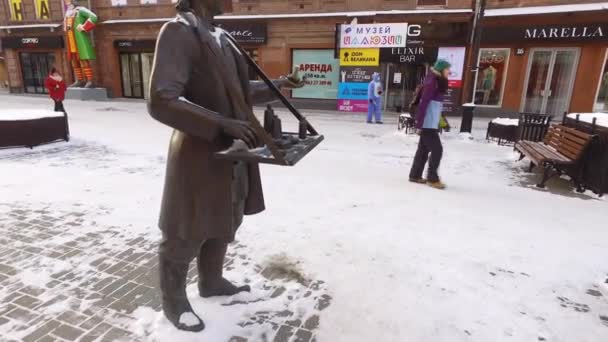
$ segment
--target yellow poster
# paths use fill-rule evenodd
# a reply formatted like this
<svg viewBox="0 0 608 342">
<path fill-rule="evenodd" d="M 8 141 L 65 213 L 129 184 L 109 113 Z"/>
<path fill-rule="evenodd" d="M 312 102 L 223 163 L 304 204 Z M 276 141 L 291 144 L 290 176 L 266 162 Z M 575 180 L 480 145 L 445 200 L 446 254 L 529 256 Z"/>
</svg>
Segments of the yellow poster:
<svg viewBox="0 0 608 342">
<path fill-rule="evenodd" d="M 340 49 L 340 66 L 378 66 L 380 59 L 380 50 L 377 48 L 366 48 L 362 49 Z"/>
<path fill-rule="evenodd" d="M 9 0 L 9 4 L 11 17 L 11 20 L 16 21 L 22 21 L 23 19 L 23 5 L 22 0 Z"/>
<path fill-rule="evenodd" d="M 36 8 L 37 18 L 45 20 L 46 19 L 50 19 L 49 0 L 35 0 L 36 6 Z"/>
</svg>

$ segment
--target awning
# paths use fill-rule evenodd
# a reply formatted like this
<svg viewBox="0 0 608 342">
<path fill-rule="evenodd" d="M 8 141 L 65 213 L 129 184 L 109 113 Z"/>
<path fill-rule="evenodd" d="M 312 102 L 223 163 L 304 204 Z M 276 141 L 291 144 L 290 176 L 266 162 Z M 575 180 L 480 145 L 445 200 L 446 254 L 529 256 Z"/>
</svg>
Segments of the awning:
<svg viewBox="0 0 608 342">
<path fill-rule="evenodd" d="M 21 29 L 42 28 L 56 28 L 62 26 L 62 23 L 50 23 L 48 24 L 40 24 L 20 25 L 16 25 L 0 26 L 0 30 L 4 29 L 6 30 Z"/>
</svg>

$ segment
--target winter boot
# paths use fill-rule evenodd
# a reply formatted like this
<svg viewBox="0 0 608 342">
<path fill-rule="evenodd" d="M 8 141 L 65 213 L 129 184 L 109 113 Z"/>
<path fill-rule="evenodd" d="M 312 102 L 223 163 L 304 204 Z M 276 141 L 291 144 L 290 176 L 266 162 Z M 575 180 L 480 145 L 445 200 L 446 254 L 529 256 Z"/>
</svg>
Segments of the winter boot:
<svg viewBox="0 0 608 342">
<path fill-rule="evenodd" d="M 201 297 L 206 298 L 216 296 L 231 296 L 241 292 L 251 292 L 250 285 L 238 286 L 223 278 L 223 267 L 224 259 L 227 249 L 227 243 L 217 239 L 211 239 L 204 243 L 197 259 L 197 263 L 199 272 L 199 279 L 198 283 L 199 293 Z"/>
<path fill-rule="evenodd" d="M 160 254 L 159 259 L 160 284 L 162 295 L 162 305 L 163 311 L 168 320 L 178 329 L 186 331 L 197 332 L 201 331 L 206 327 L 200 318 L 193 310 L 187 298 L 186 291 L 188 264 L 184 263 L 173 262 Z"/>
<path fill-rule="evenodd" d="M 438 189 L 442 190 L 446 188 L 446 185 L 439 180 L 435 181 L 427 181 L 427 184 L 432 187 L 436 189 Z"/>
<path fill-rule="evenodd" d="M 427 182 L 427 180 L 423 178 L 409 178 L 409 181 L 413 183 L 422 184 L 426 184 Z"/>
</svg>

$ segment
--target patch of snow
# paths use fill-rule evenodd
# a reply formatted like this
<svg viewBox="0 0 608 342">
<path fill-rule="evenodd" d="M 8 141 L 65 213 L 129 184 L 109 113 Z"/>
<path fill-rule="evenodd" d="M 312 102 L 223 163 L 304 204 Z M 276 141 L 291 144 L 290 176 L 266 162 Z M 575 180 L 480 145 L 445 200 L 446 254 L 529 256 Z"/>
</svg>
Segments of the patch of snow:
<svg viewBox="0 0 608 342">
<path fill-rule="evenodd" d="M 576 119 L 577 116 L 579 116 L 579 120 L 583 122 L 589 123 L 593 123 L 593 120 L 596 119 L 596 124 L 600 126 L 607 127 L 608 127 L 608 113 L 570 113 L 572 114 L 568 114 L 568 118 Z"/>
<path fill-rule="evenodd" d="M 11 121 L 32 120 L 44 118 L 59 117 L 63 117 L 65 113 L 61 112 L 57 112 L 50 110 L 41 109 L 23 108 L 18 108 L 14 109 L 0 109 L 0 121 Z"/>
<path fill-rule="evenodd" d="M 502 118 L 495 118 L 497 119 L 493 119 L 491 122 L 499 125 L 508 126 L 519 126 L 519 121 L 518 119 Z"/>
<path fill-rule="evenodd" d="M 179 323 L 187 326 L 192 327 L 197 325 L 201 323 L 199 319 L 194 313 L 190 312 L 183 312 L 179 319 Z"/>
</svg>

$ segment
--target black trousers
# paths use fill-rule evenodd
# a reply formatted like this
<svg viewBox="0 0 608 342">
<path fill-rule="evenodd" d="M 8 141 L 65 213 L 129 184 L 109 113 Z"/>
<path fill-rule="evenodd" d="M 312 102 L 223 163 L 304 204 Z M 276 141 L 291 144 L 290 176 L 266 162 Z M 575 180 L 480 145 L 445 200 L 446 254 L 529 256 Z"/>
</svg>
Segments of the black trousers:
<svg viewBox="0 0 608 342">
<path fill-rule="evenodd" d="M 55 105 L 54 107 L 54 111 L 57 112 L 65 112 L 64 105 L 63 107 L 63 102 L 60 100 L 53 100 Z"/>
<path fill-rule="evenodd" d="M 427 180 L 431 182 L 439 181 L 438 171 L 443 153 L 443 147 L 439 135 L 439 131 L 434 129 L 422 129 L 418 146 L 410 173 L 410 178 L 417 179 L 422 178 L 425 166 L 428 160 Z"/>
</svg>

